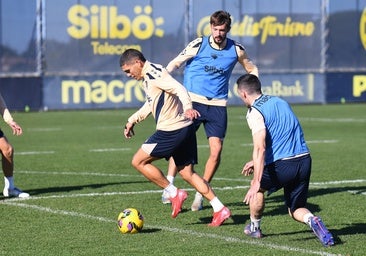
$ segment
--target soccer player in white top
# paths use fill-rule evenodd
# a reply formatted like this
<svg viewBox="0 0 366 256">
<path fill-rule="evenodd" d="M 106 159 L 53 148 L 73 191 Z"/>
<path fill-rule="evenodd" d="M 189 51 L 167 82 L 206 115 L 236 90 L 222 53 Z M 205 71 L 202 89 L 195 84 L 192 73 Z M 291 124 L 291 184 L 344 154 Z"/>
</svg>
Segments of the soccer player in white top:
<svg viewBox="0 0 366 256">
<path fill-rule="evenodd" d="M 201 37 L 196 39 L 189 43 L 185 49 L 166 66 L 169 73 L 185 64 L 184 77 L 183 84 L 187 89 L 193 102 L 193 108 L 198 110 L 202 116 L 194 120 L 196 131 L 202 123 L 208 140 L 210 153 L 205 166 L 203 177 L 207 182 L 211 182 L 214 175 L 219 166 L 221 159 L 221 154 L 227 127 L 227 110 L 226 108 L 228 96 L 229 81 L 233 68 L 239 62 L 246 72 L 258 76 L 258 69 L 249 58 L 245 49 L 241 44 L 226 37 L 231 28 L 231 18 L 229 13 L 225 11 L 217 11 L 210 16 L 211 35 L 207 37 Z M 197 192 L 191 207 L 192 212 L 202 209 L 202 196 Z M 173 183 L 176 172 L 174 164 L 170 161 L 167 177 Z M 163 204 L 164 202 L 164 193 L 163 195 Z"/>
<path fill-rule="evenodd" d="M 12 146 L 7 139 L 4 134 L 0 128 L 0 149 L 2 157 L 2 166 L 4 177 L 4 181 L 5 183 L 3 191 L 3 197 L 18 197 L 22 198 L 29 197 L 29 194 L 24 192 L 18 188 L 14 184 L 14 177 L 13 179 L 14 171 L 14 166 L 13 157 L 14 151 Z M 0 93 L 0 111 L 2 116 L 4 120 L 11 128 L 13 132 L 13 135 L 17 135 L 17 136 L 22 134 L 22 129 L 14 120 L 8 109 L 4 100 Z"/>
<path fill-rule="evenodd" d="M 231 214 L 229 209 L 223 205 L 207 182 L 193 170 L 193 166 L 197 161 L 197 147 L 195 131 L 192 120 L 199 116 L 199 112 L 193 109 L 191 100 L 186 89 L 168 73 L 166 69 L 161 65 L 152 63 L 146 60 L 142 53 L 137 50 L 132 49 L 128 49 L 121 55 L 120 62 L 120 67 L 128 76 L 138 80 L 142 80 L 142 86 L 146 95 L 146 102 L 139 110 L 129 117 L 124 130 L 124 134 L 126 138 L 131 138 L 134 134 L 133 129 L 134 125 L 146 119 L 151 113 L 154 118 L 156 123 L 156 132 L 147 139 L 133 157 L 131 165 L 149 180 L 162 188 L 168 195 L 172 205 L 172 217 L 175 218 L 181 210 L 182 205 L 187 197 L 187 193 L 184 189 L 179 189 L 169 182 L 160 169 L 153 164 L 154 161 L 164 158 L 168 159 L 172 157 L 182 178 L 203 195 L 210 203 L 213 208 L 213 218 L 209 226 L 220 226 Z"/>
</svg>

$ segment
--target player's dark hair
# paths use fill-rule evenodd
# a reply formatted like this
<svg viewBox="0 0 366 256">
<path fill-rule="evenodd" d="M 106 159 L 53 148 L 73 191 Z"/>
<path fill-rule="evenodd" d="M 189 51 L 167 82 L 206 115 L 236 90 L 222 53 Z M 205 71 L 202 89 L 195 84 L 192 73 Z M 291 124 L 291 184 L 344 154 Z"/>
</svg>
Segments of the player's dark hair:
<svg viewBox="0 0 366 256">
<path fill-rule="evenodd" d="M 261 88 L 261 83 L 258 77 L 254 75 L 250 74 L 246 74 L 241 76 L 237 79 L 237 82 L 238 90 L 244 90 L 249 94 L 262 93 Z"/>
<path fill-rule="evenodd" d="M 225 11 L 221 10 L 219 11 L 217 11 L 211 15 L 210 20 L 210 24 L 214 26 L 220 26 L 224 24 L 226 25 L 227 31 L 230 31 L 231 27 L 231 18 L 229 13 Z"/>
<path fill-rule="evenodd" d="M 141 60 L 139 61 L 145 62 L 146 60 L 142 53 L 140 51 L 131 48 L 124 51 L 120 57 L 120 61 L 119 62 L 121 67 L 126 64 L 127 64 L 136 59 Z"/>
</svg>

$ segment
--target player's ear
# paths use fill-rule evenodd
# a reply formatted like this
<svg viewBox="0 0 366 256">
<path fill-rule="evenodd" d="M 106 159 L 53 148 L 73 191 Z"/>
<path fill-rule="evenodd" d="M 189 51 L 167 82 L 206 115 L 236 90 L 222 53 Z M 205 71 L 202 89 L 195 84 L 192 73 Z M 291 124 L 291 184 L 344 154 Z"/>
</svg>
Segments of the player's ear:
<svg viewBox="0 0 366 256">
<path fill-rule="evenodd" d="M 137 62 L 139 66 L 142 67 L 143 67 L 144 64 L 141 60 L 137 59 L 136 60 L 136 64 Z"/>
<path fill-rule="evenodd" d="M 242 98 L 245 98 L 245 94 L 244 96 L 245 91 L 238 88 L 237 91 L 238 95 Z"/>
</svg>

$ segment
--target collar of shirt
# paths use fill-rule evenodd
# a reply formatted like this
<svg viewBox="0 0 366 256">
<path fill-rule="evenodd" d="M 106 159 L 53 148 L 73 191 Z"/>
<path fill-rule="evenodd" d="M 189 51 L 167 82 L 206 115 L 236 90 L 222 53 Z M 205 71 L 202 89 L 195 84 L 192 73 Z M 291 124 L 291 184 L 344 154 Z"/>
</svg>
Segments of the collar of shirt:
<svg viewBox="0 0 366 256">
<path fill-rule="evenodd" d="M 259 96 L 253 100 L 250 104 L 250 110 L 255 102 L 256 101 L 264 94 L 259 94 L 261 95 L 257 95 Z"/>
</svg>

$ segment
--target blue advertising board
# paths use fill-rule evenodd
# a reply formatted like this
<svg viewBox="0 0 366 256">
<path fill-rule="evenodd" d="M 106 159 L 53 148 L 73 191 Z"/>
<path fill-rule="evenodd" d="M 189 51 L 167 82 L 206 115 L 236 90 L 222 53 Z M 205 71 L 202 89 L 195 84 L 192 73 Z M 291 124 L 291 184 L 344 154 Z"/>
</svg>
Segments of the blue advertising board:
<svg viewBox="0 0 366 256">
<path fill-rule="evenodd" d="M 97 108 L 115 108 L 140 107 L 146 99 L 140 82 L 126 77 L 104 76 L 77 76 L 69 77 L 65 76 L 57 77 L 53 76 L 45 78 L 43 89 L 44 105 L 48 110 L 57 109 L 74 109 Z M 308 73 L 310 74 L 295 74 L 265 75 L 261 76 L 262 86 L 263 93 L 278 96 L 284 99 L 290 103 L 320 103 L 324 102 L 324 75 Z M 242 103 L 236 92 L 236 81 L 240 75 L 233 75 L 230 81 L 228 105 L 241 105 Z M 179 82 L 183 79 L 182 75 L 174 75 Z"/>
<path fill-rule="evenodd" d="M 326 92 L 327 92 L 326 98 L 328 103 L 337 103 L 342 102 L 340 103 L 351 102 L 366 102 L 366 72 L 362 73 L 361 72 L 353 73 L 347 72 L 349 73 L 343 73 L 335 72 L 333 73 L 327 73 L 326 77 L 327 81 L 327 88 Z"/>
<path fill-rule="evenodd" d="M 13 77 L 9 78 L 0 78 L 0 91 L 8 107 L 11 111 L 16 110 L 22 111 L 26 109 L 37 110 L 42 109 L 42 81 L 40 77 Z"/>
</svg>

